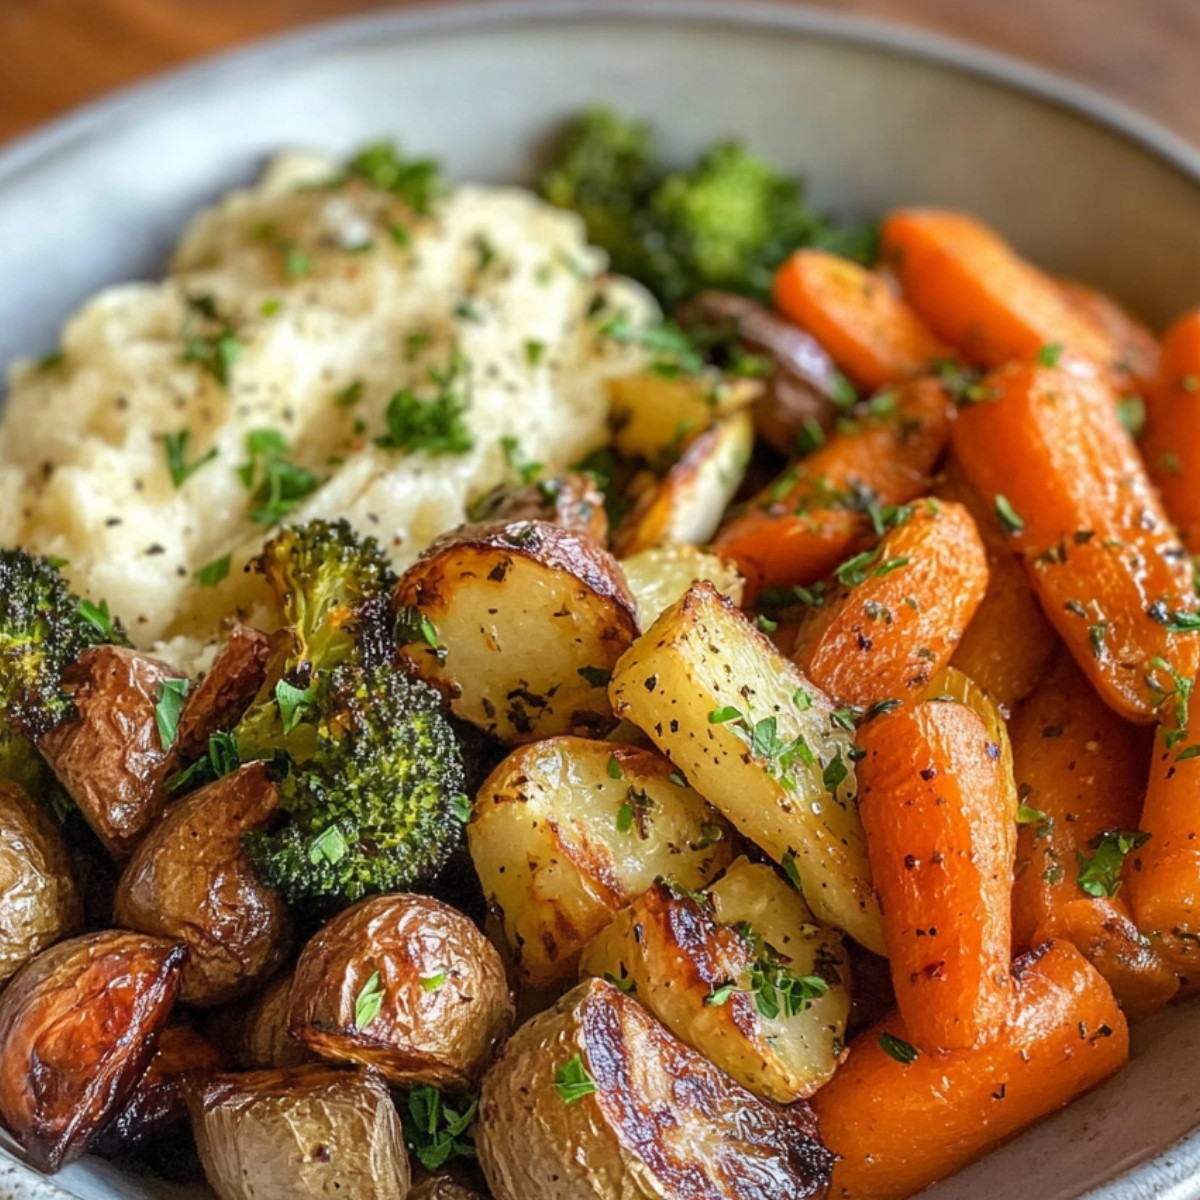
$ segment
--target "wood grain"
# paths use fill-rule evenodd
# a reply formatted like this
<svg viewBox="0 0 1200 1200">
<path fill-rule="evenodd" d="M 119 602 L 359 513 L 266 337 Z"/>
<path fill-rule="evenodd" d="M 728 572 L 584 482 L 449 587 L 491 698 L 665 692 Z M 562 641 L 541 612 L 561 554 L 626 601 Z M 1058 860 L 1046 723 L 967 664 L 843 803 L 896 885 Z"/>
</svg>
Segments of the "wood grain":
<svg viewBox="0 0 1200 1200">
<path fill-rule="evenodd" d="M 404 6 L 372 0 L 0 0 L 0 141 L 9 138 L 99 94 L 203 54 L 282 29 L 368 9 Z M 986 45 L 1063 72 L 1139 108 L 1200 143 L 1200 0 L 812 0 L 818 7 L 903 21 Z"/>
</svg>

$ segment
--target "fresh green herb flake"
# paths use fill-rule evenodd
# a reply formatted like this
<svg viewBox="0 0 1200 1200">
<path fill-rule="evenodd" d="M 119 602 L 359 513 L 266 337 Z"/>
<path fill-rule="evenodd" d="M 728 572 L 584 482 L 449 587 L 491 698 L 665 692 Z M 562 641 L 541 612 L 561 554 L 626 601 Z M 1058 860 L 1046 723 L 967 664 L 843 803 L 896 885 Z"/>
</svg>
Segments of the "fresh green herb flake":
<svg viewBox="0 0 1200 1200">
<path fill-rule="evenodd" d="M 1093 838 L 1089 844 L 1092 853 L 1088 854 L 1083 850 L 1076 850 L 1078 868 L 1077 883 L 1084 892 L 1094 897 L 1114 897 L 1121 887 L 1120 875 L 1126 856 L 1143 845 L 1150 839 L 1150 834 L 1134 831 L 1108 830 Z"/>
<path fill-rule="evenodd" d="M 883 1051 L 896 1061 L 904 1065 L 910 1065 L 919 1057 L 917 1049 L 909 1043 L 889 1033 L 879 1034 L 878 1043 Z"/>
<path fill-rule="evenodd" d="M 581 1054 L 577 1053 L 555 1071 L 554 1085 L 560 1099 L 567 1104 L 572 1104 L 597 1091 L 597 1086 L 583 1062 Z"/>
<path fill-rule="evenodd" d="M 385 993 L 382 984 L 380 970 L 375 970 L 360 990 L 355 1001 L 354 1025 L 356 1029 L 362 1030 L 369 1026 L 380 1013 Z"/>
<path fill-rule="evenodd" d="M 1005 530 L 1011 535 L 1017 535 L 1024 531 L 1025 523 L 1023 519 L 1016 511 L 1006 496 L 1002 494 L 998 494 L 995 499 L 995 512 Z"/>
<path fill-rule="evenodd" d="M 176 740 L 179 720 L 190 689 L 190 682 L 186 679 L 165 679 L 162 683 L 159 698 L 155 706 L 155 719 L 162 749 L 166 751 L 171 749 Z"/>
</svg>

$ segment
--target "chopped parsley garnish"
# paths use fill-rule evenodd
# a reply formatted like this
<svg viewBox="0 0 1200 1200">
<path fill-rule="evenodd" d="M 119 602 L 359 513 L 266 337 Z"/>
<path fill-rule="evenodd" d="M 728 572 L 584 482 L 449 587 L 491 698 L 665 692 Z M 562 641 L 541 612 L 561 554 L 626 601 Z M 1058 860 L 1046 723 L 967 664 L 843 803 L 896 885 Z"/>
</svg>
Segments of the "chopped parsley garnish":
<svg viewBox="0 0 1200 1200">
<path fill-rule="evenodd" d="M 611 679 L 611 671 L 595 667 L 588 666 L 577 669 L 577 673 L 593 688 L 607 687 Z"/>
<path fill-rule="evenodd" d="M 581 1054 L 577 1053 L 555 1071 L 554 1085 L 559 1097 L 564 1103 L 572 1104 L 597 1091 L 597 1086 L 583 1062 Z"/>
<path fill-rule="evenodd" d="M 883 548 L 881 544 L 873 550 L 857 554 L 840 564 L 835 571 L 836 578 L 845 587 L 852 588 L 860 585 L 870 578 L 882 577 L 908 565 L 909 559 L 905 556 L 900 556 L 880 562 Z"/>
<path fill-rule="evenodd" d="M 1139 436 L 1144 427 L 1146 419 L 1146 413 L 1144 401 L 1138 396 L 1130 395 L 1117 400 L 1116 409 L 1117 415 L 1123 427 L 1135 438 Z"/>
<path fill-rule="evenodd" d="M 103 599 L 97 604 L 82 598 L 79 602 L 79 611 L 81 616 L 98 631 L 103 638 L 110 641 L 116 636 L 116 623 L 109 610 L 107 600 Z"/>
<path fill-rule="evenodd" d="M 380 970 L 375 970 L 360 990 L 355 1001 L 354 1026 L 359 1030 L 366 1028 L 380 1013 L 384 996 Z"/>
<path fill-rule="evenodd" d="M 651 368 L 669 374 L 697 375 L 705 366 L 703 356 L 693 341 L 677 324 L 668 320 L 654 326 L 642 327 L 635 326 L 624 313 L 616 313 L 600 329 L 601 334 L 621 344 L 636 344 L 656 356 Z"/>
<path fill-rule="evenodd" d="M 402 645 L 423 641 L 436 652 L 442 653 L 437 630 L 432 620 L 415 607 L 408 607 L 398 610 L 394 635 Z"/>
<path fill-rule="evenodd" d="M 449 1107 L 438 1090 L 430 1085 L 418 1085 L 409 1094 L 402 1122 L 408 1147 L 427 1171 L 438 1171 L 454 1156 L 473 1160 L 476 1156 L 475 1145 L 469 1131 L 477 1115 L 479 1102 L 477 1093 L 472 1092 L 455 1098 L 455 1108 Z"/>
<path fill-rule="evenodd" d="M 454 816 L 461 824 L 468 824 L 472 814 L 472 804 L 470 798 L 465 794 L 460 793 L 452 797 L 451 803 Z"/>
<path fill-rule="evenodd" d="M 879 1034 L 878 1043 L 883 1051 L 896 1061 L 904 1065 L 908 1065 L 916 1061 L 918 1054 L 917 1049 L 909 1043 L 889 1033 Z"/>
<path fill-rule="evenodd" d="M 519 441 L 515 436 L 507 435 L 500 438 L 500 444 L 507 464 L 517 475 L 521 483 L 527 485 L 537 481 L 543 470 L 543 463 L 527 460 L 523 456 Z"/>
<path fill-rule="evenodd" d="M 1108 630 L 1107 624 L 1099 623 L 1088 627 L 1089 640 L 1094 654 L 1098 657 L 1103 657 L 1106 651 L 1106 642 Z"/>
<path fill-rule="evenodd" d="M 1003 527 L 1009 534 L 1014 535 L 1021 533 L 1025 528 L 1025 523 L 1023 519 L 1016 511 L 1006 496 L 1002 494 L 998 494 L 995 499 L 995 512 Z"/>
<path fill-rule="evenodd" d="M 337 407 L 348 408 L 357 405 L 363 397 L 365 385 L 363 379 L 356 379 L 334 394 L 334 402 Z"/>
<path fill-rule="evenodd" d="M 274 695 L 279 710 L 282 728 L 284 735 L 293 732 L 305 715 L 312 711 L 316 701 L 315 690 L 312 686 L 302 689 L 295 686 L 282 678 L 276 685 Z"/>
<path fill-rule="evenodd" d="M 241 355 L 241 346 L 234 323 L 219 311 L 215 301 L 211 296 L 188 296 L 184 297 L 186 306 L 182 335 L 184 343 L 183 362 L 200 366 L 223 386 L 228 387 L 232 368 Z"/>
<path fill-rule="evenodd" d="M 802 881 L 794 852 L 789 850 L 784 857 L 782 865 L 785 872 L 789 880 L 797 890 L 803 891 Z"/>
<path fill-rule="evenodd" d="M 61 349 L 48 353 L 38 360 L 36 364 L 36 369 L 40 372 L 45 373 L 54 370 L 64 362 L 64 354 Z"/>
<path fill-rule="evenodd" d="M 531 339 L 524 342 L 524 349 L 525 359 L 528 365 L 535 367 L 541 363 L 544 357 L 546 350 L 546 344 L 540 340 Z"/>
<path fill-rule="evenodd" d="M 964 366 L 951 360 L 944 360 L 936 364 L 938 378 L 946 392 L 960 405 L 980 403 L 994 399 L 996 395 L 995 388 L 981 383 L 982 375 L 979 371 Z"/>
<path fill-rule="evenodd" d="M 197 586 L 207 588 L 216 587 L 230 574 L 232 557 L 227 554 L 197 569 L 193 574 L 193 581 Z"/>
<path fill-rule="evenodd" d="M 190 682 L 186 679 L 165 679 L 162 683 L 160 694 L 154 710 L 156 725 L 162 749 L 166 752 L 174 745 L 177 735 L 179 721 L 185 702 L 190 690 Z"/>
<path fill-rule="evenodd" d="M 610 754 L 606 767 L 606 772 L 609 778 L 616 780 L 622 779 L 624 775 L 623 770 L 615 754 Z"/>
<path fill-rule="evenodd" d="M 288 461 L 289 447 L 286 438 L 277 430 L 266 428 L 251 431 L 247 436 L 247 461 L 238 468 L 238 474 L 244 486 L 251 491 L 253 507 L 249 513 L 250 519 L 259 524 L 274 525 L 294 511 L 319 485 L 319 480 L 313 473 Z"/>
<path fill-rule="evenodd" d="M 639 836 L 643 841 L 648 835 L 646 819 L 654 807 L 654 802 L 643 789 L 630 786 L 627 791 L 626 798 L 618 810 L 616 818 L 616 826 L 618 833 L 627 834 L 636 827 Z"/>
<path fill-rule="evenodd" d="M 173 792 L 184 790 L 194 785 L 211 782 L 230 774 L 240 766 L 240 757 L 235 740 L 230 734 L 221 732 L 210 735 L 207 754 L 166 782 L 167 790 Z"/>
<path fill-rule="evenodd" d="M 1075 851 L 1079 869 L 1077 880 L 1079 887 L 1086 893 L 1095 897 L 1114 897 L 1121 887 L 1120 873 L 1126 856 L 1139 848 L 1149 840 L 1151 834 L 1135 831 L 1107 830 L 1088 842 L 1092 852 L 1089 856 L 1083 849 Z"/>
<path fill-rule="evenodd" d="M 1049 368 L 1054 368 L 1059 366 L 1064 347 L 1061 343 L 1051 343 L 1041 347 L 1037 356 L 1038 365 Z"/>
<path fill-rule="evenodd" d="M 309 848 L 309 857 L 311 862 L 316 863 L 324 862 L 334 865 L 341 861 L 349 851 L 349 845 L 342 831 L 335 825 L 331 825 L 314 838 Z"/>
<path fill-rule="evenodd" d="M 1037 824 L 1046 821 L 1047 817 L 1045 813 L 1023 802 L 1019 804 L 1016 821 L 1018 825 L 1028 825 Z"/>
<path fill-rule="evenodd" d="M 187 450 L 191 435 L 190 430 L 186 429 L 164 435 L 163 439 L 168 469 L 173 484 L 176 489 L 180 488 L 189 478 L 203 467 L 217 458 L 218 450 L 214 445 L 209 451 L 190 462 L 187 462 Z"/>
<path fill-rule="evenodd" d="M 432 992 L 438 990 L 446 981 L 448 977 L 448 972 L 442 971 L 430 976 L 421 977 L 421 981 L 422 990 L 426 992 Z"/>
<path fill-rule="evenodd" d="M 409 452 L 423 451 L 431 455 L 462 454 L 473 449 L 474 439 L 463 417 L 470 405 L 470 362 L 462 355 L 455 351 L 447 368 L 429 367 L 428 375 L 433 387 L 432 394 L 423 397 L 407 387 L 391 397 L 385 416 L 387 432 L 375 441 L 382 448 Z"/>
<path fill-rule="evenodd" d="M 431 211 L 433 203 L 447 191 L 437 162 L 427 159 L 404 159 L 393 142 L 382 141 L 368 146 L 353 157 L 347 167 L 347 175 L 364 181 L 373 187 L 394 194 L 417 213 L 424 215 Z"/>
</svg>

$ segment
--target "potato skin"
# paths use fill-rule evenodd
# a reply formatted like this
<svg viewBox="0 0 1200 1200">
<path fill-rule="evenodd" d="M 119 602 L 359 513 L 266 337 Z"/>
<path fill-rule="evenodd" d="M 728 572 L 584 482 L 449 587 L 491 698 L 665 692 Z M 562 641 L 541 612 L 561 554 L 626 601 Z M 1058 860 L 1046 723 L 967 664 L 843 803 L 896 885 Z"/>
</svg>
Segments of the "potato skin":
<svg viewBox="0 0 1200 1200">
<path fill-rule="evenodd" d="M 499 953 L 468 918 L 434 898 L 412 894 L 370 897 L 330 920 L 303 950 L 292 984 L 289 1032 L 312 1051 L 332 1060 L 359 1063 L 377 1068 L 394 1087 L 430 1084 L 442 1089 L 463 1089 L 477 1080 L 512 1025 L 515 1012 Z M 377 971 L 384 996 L 378 1012 L 361 1030 L 356 1024 L 356 1001 Z"/>
<path fill-rule="evenodd" d="M 799 1200 L 827 1195 L 833 1158 L 818 1139 L 815 1121 L 806 1103 L 782 1106 L 754 1097 L 659 1025 L 639 1004 L 608 983 L 593 979 L 568 993 L 555 1008 L 532 1019 L 513 1036 L 483 1081 L 476 1141 L 481 1165 L 495 1200 L 643 1200 Z M 568 1102 L 557 1093 L 555 1075 L 577 1055 L 597 1090 Z M 705 1130 L 702 1137 L 688 1136 L 685 1131 L 697 1124 Z"/>
<path fill-rule="evenodd" d="M 20 971 L 0 996 L 0 1117 L 39 1169 L 53 1172 L 83 1153 L 125 1102 L 155 1052 L 157 1041 L 177 995 L 186 948 L 178 943 L 114 929 L 78 937 L 49 948 Z"/>
<path fill-rule="evenodd" d="M 608 537 L 608 520 L 604 494 L 598 489 L 592 474 L 570 472 L 514 491 L 498 490 L 493 501 L 485 502 L 485 511 L 480 520 L 482 524 L 505 523 L 534 520 L 549 522 L 604 545 Z"/>
<path fill-rule="evenodd" d="M 244 1015 L 238 1042 L 238 1059 L 241 1066 L 252 1070 L 293 1067 L 314 1061 L 314 1056 L 287 1032 L 294 975 L 290 970 L 279 973 L 254 1000 Z"/>
<path fill-rule="evenodd" d="M 64 674 L 64 685 L 73 694 L 77 715 L 49 732 L 39 742 L 40 749 L 94 831 L 115 858 L 126 858 L 160 816 L 167 802 L 168 753 L 162 745 L 154 713 L 164 681 L 182 678 L 171 668 L 146 654 L 108 644 L 85 650 Z"/>
<path fill-rule="evenodd" d="M 27 962 L 55 942 L 80 930 L 83 920 L 81 899 L 71 873 L 68 851 L 54 823 L 18 785 L 0 780 L 0 987 Z"/>
<path fill-rule="evenodd" d="M 406 1200 L 411 1175 L 400 1122 L 384 1080 L 373 1071 L 361 1069 L 350 1071 L 319 1065 L 280 1070 L 214 1076 L 202 1084 L 187 1080 L 186 1097 L 198 1149 L 208 1181 L 221 1200 L 293 1200 L 297 1197 L 343 1195 L 354 1200 Z"/>
<path fill-rule="evenodd" d="M 224 1003 L 242 996 L 277 969 L 291 948 L 291 926 L 286 906 L 278 894 L 260 883 L 240 845 L 243 834 L 268 819 L 278 804 L 277 790 L 267 777 L 265 765 L 256 762 L 218 780 L 173 805 L 163 819 L 138 848 L 119 883 L 115 908 L 118 924 L 186 942 L 190 952 L 184 971 L 181 1001 L 201 1007 Z"/>
<path fill-rule="evenodd" d="M 440 1172 L 415 1180 L 408 1194 L 407 1200 L 484 1200 L 477 1191 L 467 1186 L 452 1173 Z"/>
</svg>

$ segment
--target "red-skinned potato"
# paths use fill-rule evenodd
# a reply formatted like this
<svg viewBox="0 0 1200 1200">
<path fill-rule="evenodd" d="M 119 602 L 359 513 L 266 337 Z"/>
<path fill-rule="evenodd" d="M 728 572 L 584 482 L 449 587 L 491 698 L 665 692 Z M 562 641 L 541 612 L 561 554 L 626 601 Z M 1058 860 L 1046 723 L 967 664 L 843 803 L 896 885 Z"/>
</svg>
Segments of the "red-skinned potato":
<svg viewBox="0 0 1200 1200">
<path fill-rule="evenodd" d="M 429 1084 L 442 1089 L 462 1089 L 476 1081 L 513 1023 L 514 1007 L 499 953 L 470 920 L 456 910 L 429 896 L 405 894 L 370 898 L 337 915 L 318 932 L 302 952 L 292 985 L 289 1024 L 291 1035 L 325 1058 L 375 1067 L 395 1087 Z"/>
<path fill-rule="evenodd" d="M 267 821 L 276 808 L 279 796 L 262 763 L 253 763 L 219 779 L 173 805 L 133 856 L 118 886 L 115 909 L 118 924 L 187 943 L 190 953 L 184 970 L 181 1000 L 197 1006 L 221 1005 L 248 993 L 258 982 L 269 977 L 285 959 L 292 940 L 287 908 L 279 894 L 261 884 L 240 844 L 245 833 Z"/>
<path fill-rule="evenodd" d="M 622 1200 L 798 1200 L 827 1196 L 832 1159 L 819 1139 L 811 1111 L 804 1102 L 783 1106 L 755 1097 L 666 1030 L 634 1000 L 609 983 L 592 979 L 569 992 L 555 1007 L 530 1021 L 512 1037 L 483 1081 L 476 1141 L 480 1163 L 495 1200 L 580 1200 L 585 1197 L 618 1197 Z"/>
<path fill-rule="evenodd" d="M 123 1106 L 92 1148 L 102 1155 L 118 1155 L 188 1121 L 188 1112 L 183 1087 L 184 1076 L 201 1078 L 220 1069 L 223 1064 L 219 1052 L 190 1025 L 169 1025 L 160 1035 L 154 1055 L 144 1073 L 134 1086 Z"/>
<path fill-rule="evenodd" d="M 154 1054 L 157 1041 L 177 995 L 186 948 L 176 942 L 115 930 L 81 936 L 55 945 L 21 969 L 0 996 L 0 1118 L 38 1169 L 52 1172 L 81 1155 L 120 1110 Z"/>
<path fill-rule="evenodd" d="M 288 1027 L 294 973 L 289 969 L 281 973 L 257 996 L 245 1012 L 238 1041 L 238 1057 L 240 1065 L 251 1070 L 292 1067 L 314 1061 L 314 1056 L 298 1041 L 289 1034 Z"/>
<path fill-rule="evenodd" d="M 50 731 L 39 742 L 40 749 L 89 824 L 115 858 L 127 857 L 161 814 L 168 800 L 165 783 L 169 770 L 169 754 L 162 744 L 155 713 L 166 682 L 181 680 L 177 672 L 150 656 L 118 646 L 106 645 L 85 650 L 64 674 L 64 685 L 73 697 L 77 714 Z"/>
<path fill-rule="evenodd" d="M 221 1200 L 296 1200 L 303 1197 L 345 1196 L 347 1200 L 405 1200 L 409 1190 L 410 1170 L 400 1122 L 384 1080 L 377 1073 L 364 1069 L 346 1071 L 322 1064 L 291 1069 L 214 1076 L 202 1084 L 187 1080 L 186 1097 L 198 1150 L 210 1185 Z"/>
<path fill-rule="evenodd" d="M 72 877 L 68 852 L 59 832 L 50 819 L 19 785 L 0 780 L 0 987 L 22 966 L 56 941 L 79 930 L 83 919 L 81 900 Z"/>
</svg>

